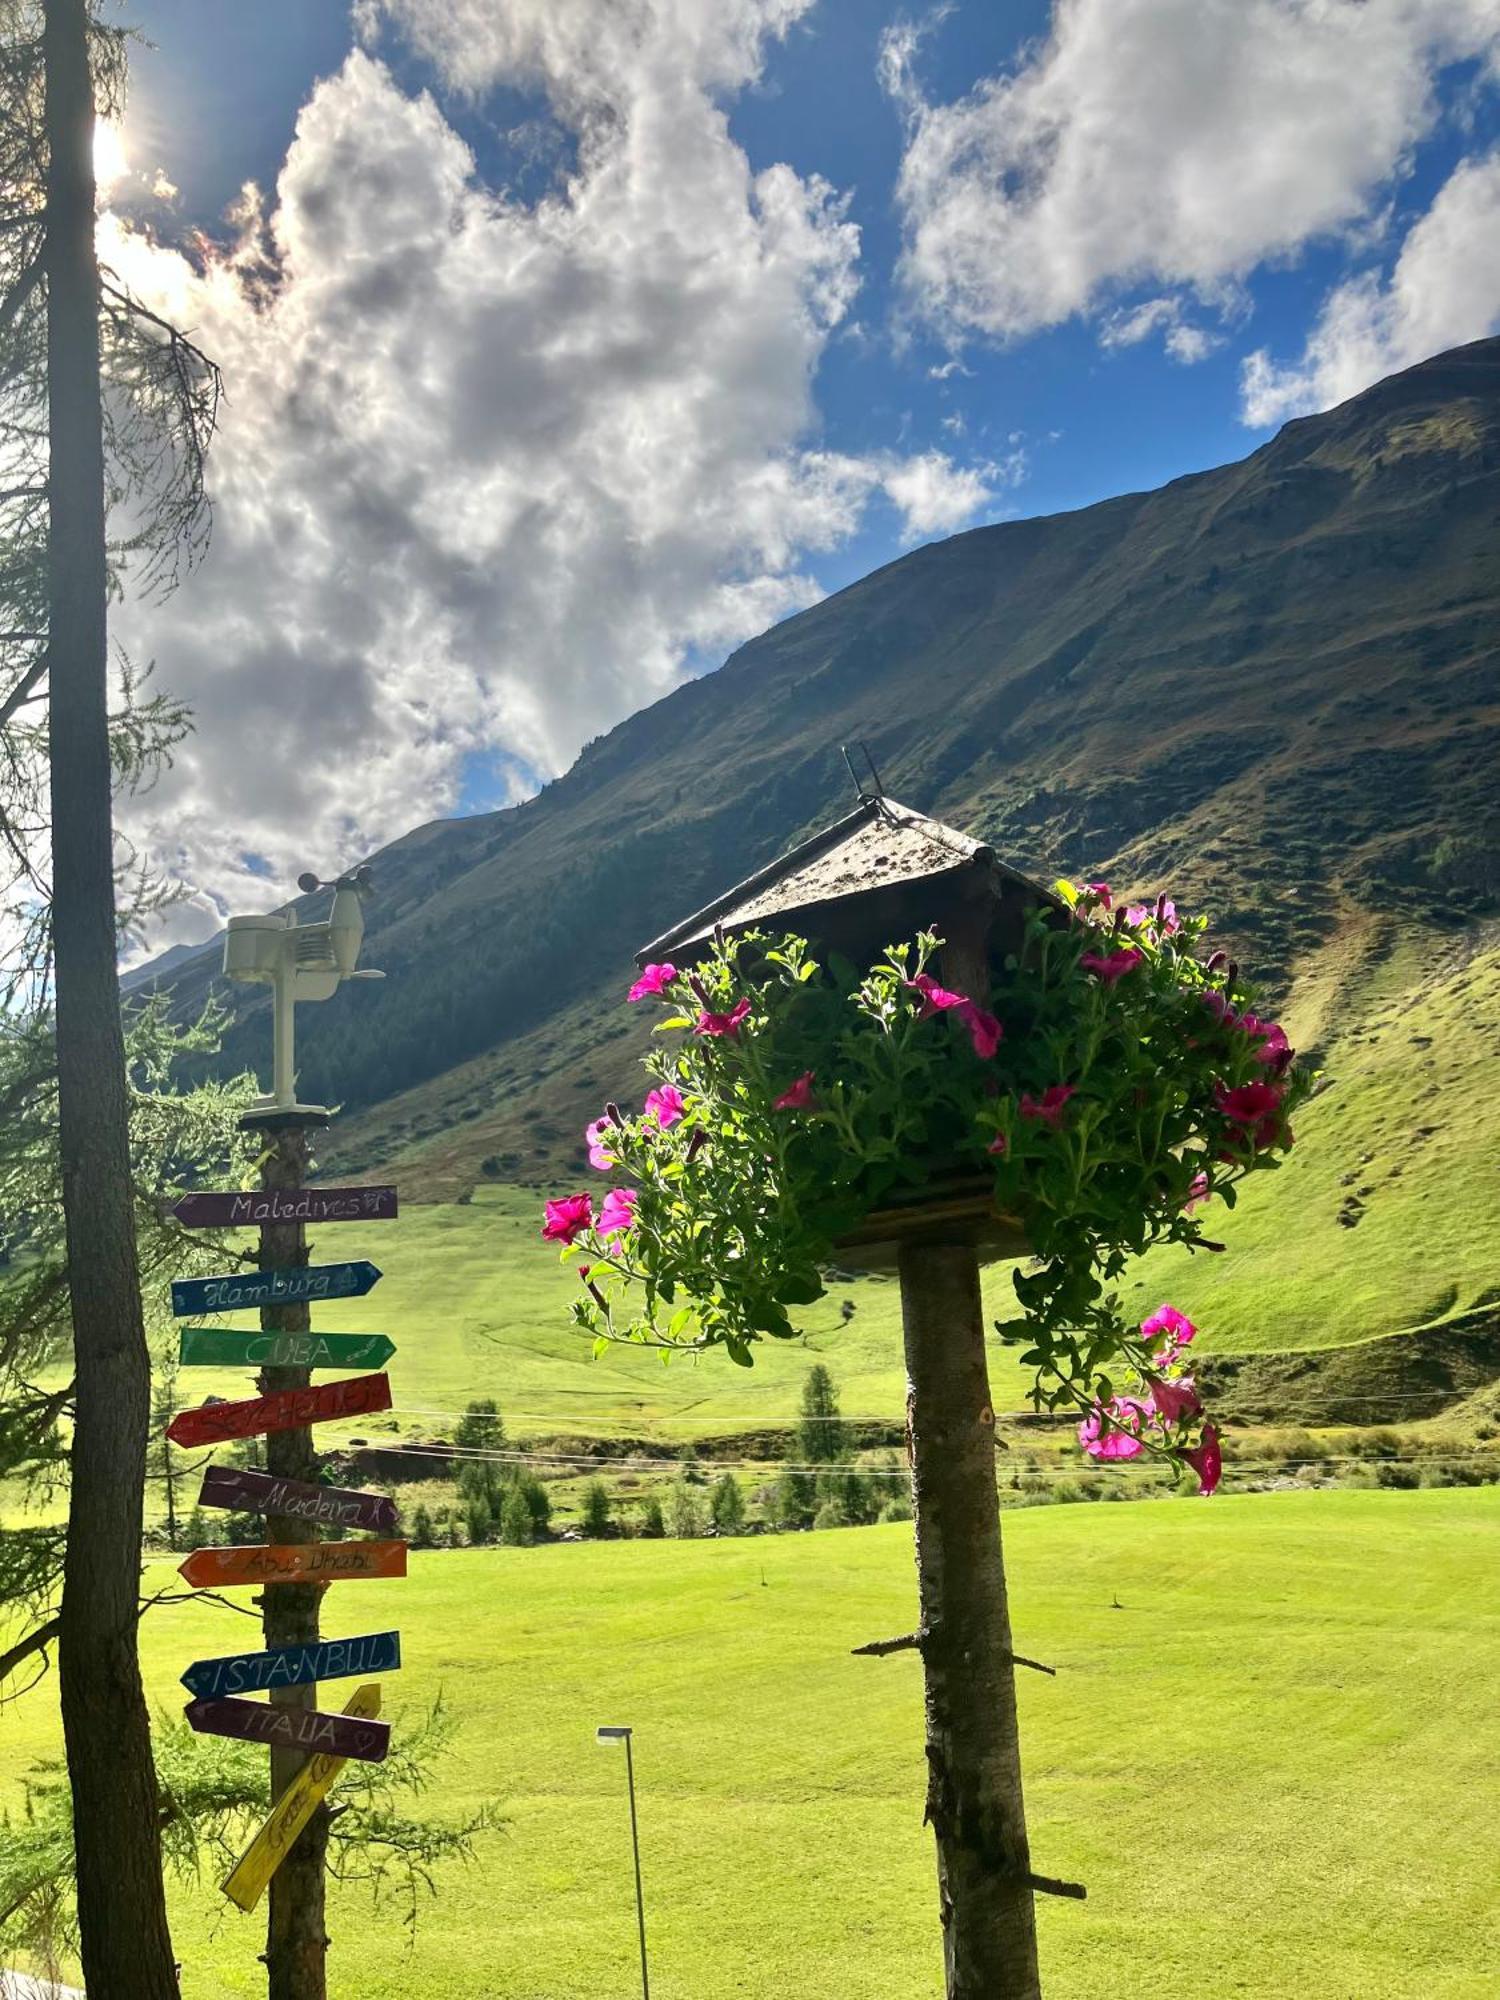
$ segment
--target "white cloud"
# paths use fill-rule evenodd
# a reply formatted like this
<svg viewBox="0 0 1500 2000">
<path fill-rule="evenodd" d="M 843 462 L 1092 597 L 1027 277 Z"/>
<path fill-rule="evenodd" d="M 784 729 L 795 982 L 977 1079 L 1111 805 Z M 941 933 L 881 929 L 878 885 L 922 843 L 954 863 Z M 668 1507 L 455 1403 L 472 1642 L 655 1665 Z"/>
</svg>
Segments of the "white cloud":
<svg viewBox="0 0 1500 2000">
<path fill-rule="evenodd" d="M 755 174 L 729 131 L 721 97 L 756 77 L 766 41 L 798 18 L 810 0 L 510 0 L 394 0 L 388 11 L 458 88 L 516 85 L 544 99 L 566 170 L 529 202 L 479 184 L 471 155 L 431 96 L 406 96 L 373 50 L 356 51 L 304 106 L 272 204 L 233 252 L 194 260 L 121 228 L 110 252 L 144 296 L 173 313 L 224 366 L 229 401 L 210 466 L 217 521 L 208 560 L 164 607 L 127 605 L 118 633 L 195 712 L 198 733 L 129 825 L 203 893 L 178 933 L 206 928 L 208 908 L 257 906 L 267 893 L 247 856 L 268 862 L 278 886 L 304 865 L 323 871 L 455 806 L 467 757 L 511 759 L 543 777 L 565 767 L 582 743 L 671 687 L 690 661 L 711 657 L 820 594 L 807 559 L 847 538 L 875 493 L 891 495 L 914 534 L 957 525 L 989 496 L 984 478 L 930 454 L 910 472 L 888 452 L 856 458 L 820 448 L 813 376 L 857 289 L 858 235 L 834 190 L 783 165 Z"/>
<path fill-rule="evenodd" d="M 916 80 L 921 37 L 906 23 L 886 35 L 882 73 L 908 124 L 898 193 L 906 231 L 902 276 L 915 310 L 952 340 L 975 334 L 1012 339 L 1092 311 L 1138 284 L 1188 293 L 1211 305 L 1233 304 L 1235 285 L 1264 260 L 1292 256 L 1310 240 L 1366 227 L 1440 115 L 1435 79 L 1445 63 L 1500 53 L 1500 9 L 1495 0 L 1055 0 L 1050 36 L 1027 51 L 1013 70 L 987 79 L 952 104 L 929 103 Z"/>
<path fill-rule="evenodd" d="M 1359 274 L 1328 294 L 1300 360 L 1279 366 L 1264 349 L 1249 355 L 1242 375 L 1242 413 L 1245 423 L 1262 428 L 1348 398 L 1387 374 L 1413 364 L 1440 350 L 1500 332 L 1500 152 L 1460 164 L 1407 235 L 1387 282 L 1374 272 Z"/>
<path fill-rule="evenodd" d="M 1205 358 L 1223 344 L 1223 336 L 1185 320 L 1181 300 L 1164 296 L 1146 301 L 1133 308 L 1119 310 L 1105 317 L 1100 330 L 1100 344 L 1107 349 L 1138 344 L 1156 333 L 1161 333 L 1166 350 L 1172 358 L 1188 366 Z"/>
<path fill-rule="evenodd" d="M 966 524 L 995 497 L 985 477 L 998 469 L 959 468 L 941 452 L 933 451 L 892 464 L 883 481 L 885 492 L 902 513 L 904 538 L 910 541 L 936 535 L 949 534 Z"/>
</svg>

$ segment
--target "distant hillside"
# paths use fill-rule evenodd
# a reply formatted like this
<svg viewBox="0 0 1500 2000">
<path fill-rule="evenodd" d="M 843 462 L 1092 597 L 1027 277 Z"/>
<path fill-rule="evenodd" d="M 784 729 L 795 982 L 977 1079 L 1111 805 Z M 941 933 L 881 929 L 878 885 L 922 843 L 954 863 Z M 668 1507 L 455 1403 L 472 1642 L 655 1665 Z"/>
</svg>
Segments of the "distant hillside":
<svg viewBox="0 0 1500 2000">
<path fill-rule="evenodd" d="M 578 1160 L 577 1132 L 606 1087 L 628 1083 L 641 1027 L 617 1004 L 636 945 L 850 803 L 840 743 L 867 740 L 892 794 L 984 837 L 1030 871 L 1096 871 L 1209 908 L 1223 937 L 1288 1000 L 1299 1032 L 1321 1046 L 1366 1017 L 1373 966 L 1423 981 L 1424 947 L 1494 909 L 1500 725 L 1500 340 L 1440 355 L 1324 415 L 1297 421 L 1243 462 L 1073 513 L 981 529 L 919 550 L 745 645 L 717 672 L 685 686 L 589 746 L 566 776 L 516 810 L 424 826 L 378 855 L 366 959 L 390 976 L 305 1015 L 299 1036 L 303 1093 L 347 1106 L 335 1144 L 346 1165 L 401 1160 L 437 1194 L 485 1177 L 523 1180 Z M 269 1030 L 263 1002 L 243 1010 L 229 1059 L 264 1063 Z M 217 947 L 171 970 L 184 1003 L 198 999 L 217 968 Z"/>
</svg>

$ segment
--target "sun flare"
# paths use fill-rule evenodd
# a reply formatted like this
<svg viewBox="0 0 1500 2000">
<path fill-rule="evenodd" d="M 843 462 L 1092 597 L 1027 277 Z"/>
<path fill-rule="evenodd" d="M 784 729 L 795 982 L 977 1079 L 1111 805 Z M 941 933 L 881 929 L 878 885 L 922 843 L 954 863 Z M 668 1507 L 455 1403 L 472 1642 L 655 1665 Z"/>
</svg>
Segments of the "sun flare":
<svg viewBox="0 0 1500 2000">
<path fill-rule="evenodd" d="M 95 124 L 93 144 L 93 161 L 97 187 L 101 195 L 108 194 L 130 171 L 122 130 L 117 123 L 108 119 L 99 119 Z"/>
</svg>

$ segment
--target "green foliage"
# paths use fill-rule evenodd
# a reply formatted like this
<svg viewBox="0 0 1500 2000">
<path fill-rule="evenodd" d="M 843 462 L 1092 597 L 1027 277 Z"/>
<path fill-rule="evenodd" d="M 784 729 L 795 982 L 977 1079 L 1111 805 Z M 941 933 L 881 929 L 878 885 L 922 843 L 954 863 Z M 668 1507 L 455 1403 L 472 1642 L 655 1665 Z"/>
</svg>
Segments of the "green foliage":
<svg viewBox="0 0 1500 2000">
<path fill-rule="evenodd" d="M 66 1479 L 65 1428 L 70 1409 L 70 1316 L 57 1132 L 57 1085 L 51 1015 L 44 1009 L 28 1015 L 0 1015 L 0 1216 L 7 1218 L 13 1260 L 0 1271 L 0 1479 L 17 1482 L 33 1512 L 44 1512 L 60 1498 Z M 153 997 L 126 1012 L 126 1048 L 132 1172 L 138 1250 L 149 1323 L 160 1325 L 170 1278 L 214 1269 L 224 1246 L 163 1218 L 163 1204 L 194 1184 L 238 1179 L 248 1168 L 249 1148 L 237 1122 L 253 1090 L 252 1078 L 184 1090 L 178 1078 L 187 1060 L 217 1050 L 226 1016 L 214 1005 L 188 1024 L 169 1019 L 164 999 Z M 0 1526 L 0 1569 L 7 1603 L 40 1624 L 48 1616 L 61 1580 L 61 1537 Z M 164 1371 L 158 1378 L 154 1403 L 159 1418 L 177 1400 L 175 1338 L 169 1335 Z M 180 1478 L 184 1462 L 157 1442 L 155 1470 Z"/>
<path fill-rule="evenodd" d="M 489 1541 L 495 1520 L 487 1500 L 480 1496 L 471 1498 L 465 1510 L 465 1522 L 469 1543 L 478 1548 Z M 502 1502 L 501 1516 L 502 1534 L 505 1517 L 505 1503 Z M 530 1515 L 527 1509 L 526 1516 L 529 1529 Z"/>
<path fill-rule="evenodd" d="M 833 1463 L 845 1458 L 848 1450 L 846 1431 L 841 1419 L 836 1389 L 831 1373 L 823 1363 L 817 1363 L 809 1370 L 802 1393 L 795 1447 L 798 1459 L 805 1464 Z"/>
<path fill-rule="evenodd" d="M 430 1511 L 425 1504 L 419 1504 L 413 1514 L 410 1532 L 411 1545 L 417 1549 L 430 1549 L 436 1546 L 436 1528 Z"/>
<path fill-rule="evenodd" d="M 611 1516 L 611 1503 L 609 1489 L 603 1480 L 595 1478 L 586 1484 L 582 1498 L 582 1517 L 584 1532 L 593 1538 L 602 1538 L 608 1533 Z"/>
<path fill-rule="evenodd" d="M 665 1535 L 666 1529 L 662 1507 L 658 1498 L 653 1495 L 648 1497 L 642 1502 L 639 1532 L 642 1538 L 659 1539 Z"/>
<path fill-rule="evenodd" d="M 746 1524 L 746 1506 L 740 1483 L 732 1472 L 724 1472 L 714 1484 L 710 1496 L 710 1514 L 715 1529 L 722 1535 L 737 1535 L 743 1532 Z"/>
<path fill-rule="evenodd" d="M 470 1451 L 499 1451 L 505 1444 L 504 1425 L 496 1402 L 492 1397 L 467 1402 L 464 1414 L 456 1427 L 454 1441 L 460 1449 Z"/>
<path fill-rule="evenodd" d="M 1057 885 L 1071 916 L 1037 906 L 996 993 L 967 997 L 945 992 L 927 972 L 941 942 L 931 933 L 888 951 L 866 975 L 815 961 L 805 940 L 752 933 L 718 942 L 694 972 L 671 981 L 661 1032 L 676 1038 L 647 1060 L 652 1077 L 682 1093 L 682 1115 L 663 1129 L 653 1112 L 619 1120 L 608 1145 L 636 1190 L 625 1222 L 592 1213 L 562 1254 L 581 1252 L 591 1271 L 573 1313 L 601 1349 L 612 1339 L 676 1350 L 719 1346 L 746 1367 L 759 1340 L 794 1333 L 788 1309 L 818 1298 L 839 1240 L 873 1208 L 923 1185 L 935 1168 L 989 1172 L 997 1211 L 1018 1217 L 1038 1262 L 1014 1280 L 1038 1407 L 1116 1410 L 1117 1383 L 1133 1379 L 1149 1388 L 1163 1362 L 1106 1287 L 1152 1245 L 1207 1243 L 1189 1201 L 1218 1196 L 1231 1208 L 1245 1175 L 1277 1166 L 1312 1079 L 1293 1070 L 1281 1030 L 1251 1012 L 1252 994 L 1220 953 L 1206 965 L 1193 954 L 1203 922 L 1180 924 L 1167 905 L 1108 916 L 1108 897 Z M 1153 1444 L 1175 1456 L 1196 1440 L 1191 1413 L 1158 1427 Z"/>
<path fill-rule="evenodd" d="M 536 1538 L 536 1524 L 526 1494 L 517 1482 L 510 1486 L 505 1495 L 500 1514 L 500 1538 L 505 1544 L 515 1546 L 530 1546 Z"/>
<path fill-rule="evenodd" d="M 704 1526 L 702 1505 L 697 1491 L 685 1478 L 681 1478 L 670 1488 L 667 1517 L 670 1533 L 675 1539 L 690 1539 L 702 1535 Z"/>
<path fill-rule="evenodd" d="M 426 1791 L 453 1738 L 455 1723 L 439 1697 L 424 1714 L 401 1720 L 384 1763 L 349 1762 L 340 1778 L 337 1812 L 330 1831 L 329 1870 L 335 1880 L 367 1884 L 373 1903 L 391 1899 L 414 1930 L 423 1896 L 435 1894 L 438 1865 L 471 1857 L 480 1834 L 504 1824 L 496 1809 L 486 1804 L 464 1813 L 417 1817 L 402 1802 Z M 267 1811 L 264 1748 L 193 1733 L 181 1719 L 162 1715 L 153 1732 L 156 1770 L 163 1801 L 162 1850 L 167 1869 L 180 1880 L 196 1882 L 226 1873 Z M 21 1809 L 0 1830 L 0 1954 L 24 1954 L 50 1967 L 76 1951 L 71 1798 L 59 1765 L 41 1762 L 25 1778 Z"/>
</svg>

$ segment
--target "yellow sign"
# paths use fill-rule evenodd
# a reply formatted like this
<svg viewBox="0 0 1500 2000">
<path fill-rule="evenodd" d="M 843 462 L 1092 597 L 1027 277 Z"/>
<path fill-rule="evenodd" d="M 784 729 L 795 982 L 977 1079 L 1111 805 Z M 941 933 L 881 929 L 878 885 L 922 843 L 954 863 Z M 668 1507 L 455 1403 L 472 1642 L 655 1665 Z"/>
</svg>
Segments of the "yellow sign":
<svg viewBox="0 0 1500 2000">
<path fill-rule="evenodd" d="M 245 1912 L 253 1911 L 275 1871 L 348 1761 L 345 1757 L 318 1752 L 303 1765 L 274 1806 L 268 1818 L 223 1884 L 223 1892 Z M 380 1713 L 380 1685 L 369 1684 L 359 1687 L 343 1709 L 345 1715 L 369 1721 Z"/>
</svg>

